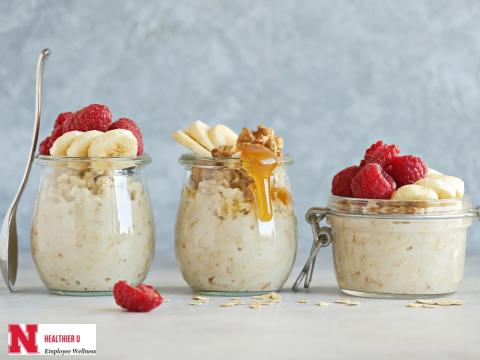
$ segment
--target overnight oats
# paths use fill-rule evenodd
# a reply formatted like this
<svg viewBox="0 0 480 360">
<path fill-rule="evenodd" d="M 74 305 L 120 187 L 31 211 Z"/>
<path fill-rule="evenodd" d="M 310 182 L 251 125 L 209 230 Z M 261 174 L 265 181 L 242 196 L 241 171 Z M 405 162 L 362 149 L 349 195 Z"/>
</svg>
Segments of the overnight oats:
<svg viewBox="0 0 480 360">
<path fill-rule="evenodd" d="M 212 127 L 200 122 L 196 122 L 184 131 L 177 131 L 173 136 L 175 140 L 192 150 L 193 154 L 183 155 L 179 160 L 188 170 L 180 201 L 176 225 L 176 254 L 185 281 L 196 291 L 221 294 L 236 293 L 268 292 L 280 290 L 290 274 L 296 254 L 296 220 L 286 170 L 291 161 L 289 157 L 282 154 L 282 139 L 274 134 L 274 130 L 260 126 L 255 132 L 244 128 L 238 136 L 223 124 Z"/>
<path fill-rule="evenodd" d="M 110 294 L 115 283 L 121 279 L 133 284 L 141 283 L 146 277 L 154 255 L 155 229 L 148 192 L 142 177 L 142 168 L 152 160 L 143 151 L 141 132 L 133 121 L 125 118 L 112 122 L 108 108 L 102 105 L 91 105 L 75 113 L 62 113 L 57 119 L 54 132 L 40 145 L 40 154 L 35 160 L 42 168 L 42 175 L 31 232 L 31 251 L 40 277 L 50 292 L 73 295 L 95 295 Z"/>
<path fill-rule="evenodd" d="M 338 173 L 332 181 L 332 193 L 327 208 L 311 208 L 307 214 L 307 219 L 320 235 L 318 240 L 331 240 L 337 281 L 342 291 L 352 295 L 376 297 L 416 297 L 454 293 L 462 282 L 466 250 L 467 230 L 474 216 L 470 200 L 464 196 L 464 185 L 462 179 L 445 175 L 427 167 L 421 158 L 414 156 L 400 156 L 398 146 L 377 142 L 368 149 L 360 165 L 347 168 Z M 319 228 L 319 222 L 325 218 L 330 227 Z"/>
</svg>

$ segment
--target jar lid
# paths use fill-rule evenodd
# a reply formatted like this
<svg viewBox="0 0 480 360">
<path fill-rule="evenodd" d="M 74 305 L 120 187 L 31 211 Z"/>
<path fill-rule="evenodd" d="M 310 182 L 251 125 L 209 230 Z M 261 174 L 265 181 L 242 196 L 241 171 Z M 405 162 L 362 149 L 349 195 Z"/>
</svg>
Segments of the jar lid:
<svg viewBox="0 0 480 360">
<path fill-rule="evenodd" d="M 401 201 L 377 199 L 362 199 L 334 196 L 330 196 L 328 203 L 328 213 L 337 215 L 348 216 L 355 216 L 379 218 L 403 218 L 407 217 L 416 218 L 459 218 L 467 216 L 473 217 L 477 215 L 473 209 L 470 199 L 467 197 L 456 199 L 423 200 L 413 201 Z"/>
<path fill-rule="evenodd" d="M 241 158 L 225 157 L 204 157 L 193 154 L 182 154 L 178 160 L 180 164 L 190 167 L 215 168 L 240 168 L 242 164 Z M 278 158 L 278 166 L 284 166 L 291 165 L 293 161 L 292 157 L 288 154 L 284 154 L 282 157 Z"/>
</svg>

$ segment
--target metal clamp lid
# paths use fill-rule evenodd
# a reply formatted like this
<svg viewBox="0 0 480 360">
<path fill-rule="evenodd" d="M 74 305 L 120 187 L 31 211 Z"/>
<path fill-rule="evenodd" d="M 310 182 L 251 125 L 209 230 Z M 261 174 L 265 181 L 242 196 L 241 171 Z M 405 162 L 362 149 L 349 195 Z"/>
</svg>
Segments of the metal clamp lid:
<svg viewBox="0 0 480 360">
<path fill-rule="evenodd" d="M 297 278 L 292 288 L 293 291 L 297 291 L 301 282 L 305 279 L 304 288 L 308 288 L 312 279 L 316 258 L 320 248 L 328 246 L 332 242 L 331 228 L 327 226 L 320 227 L 320 223 L 326 216 L 328 212 L 328 208 L 310 208 L 306 214 L 306 221 L 311 224 L 313 236 L 314 239 L 309 257 L 301 272 Z"/>
</svg>

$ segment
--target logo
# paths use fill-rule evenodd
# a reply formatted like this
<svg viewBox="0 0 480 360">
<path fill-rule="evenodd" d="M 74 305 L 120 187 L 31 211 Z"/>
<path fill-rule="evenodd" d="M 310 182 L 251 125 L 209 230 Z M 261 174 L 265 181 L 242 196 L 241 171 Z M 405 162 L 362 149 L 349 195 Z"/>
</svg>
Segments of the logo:
<svg viewBox="0 0 480 360">
<path fill-rule="evenodd" d="M 12 355 L 96 355 L 96 324 L 8 324 L 8 354 Z"/>
<path fill-rule="evenodd" d="M 19 324 L 8 324 L 8 331 L 10 336 L 10 340 L 9 344 L 8 349 L 9 354 L 21 354 L 20 342 L 28 354 L 38 354 L 38 346 L 36 340 L 36 335 L 38 331 L 38 324 L 24 324 L 25 332 Z"/>
</svg>

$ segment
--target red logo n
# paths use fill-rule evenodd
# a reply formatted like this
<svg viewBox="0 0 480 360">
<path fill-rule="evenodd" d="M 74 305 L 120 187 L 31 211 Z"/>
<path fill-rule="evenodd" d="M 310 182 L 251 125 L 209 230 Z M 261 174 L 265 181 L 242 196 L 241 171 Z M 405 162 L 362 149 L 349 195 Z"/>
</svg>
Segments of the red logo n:
<svg viewBox="0 0 480 360">
<path fill-rule="evenodd" d="M 26 334 L 22 329 L 19 324 L 9 324 L 10 343 L 9 346 L 9 353 L 16 354 L 21 354 L 20 342 L 23 346 L 23 347 L 27 353 L 38 353 L 38 347 L 36 341 L 36 334 L 38 331 L 38 324 L 25 324 Z"/>
</svg>

